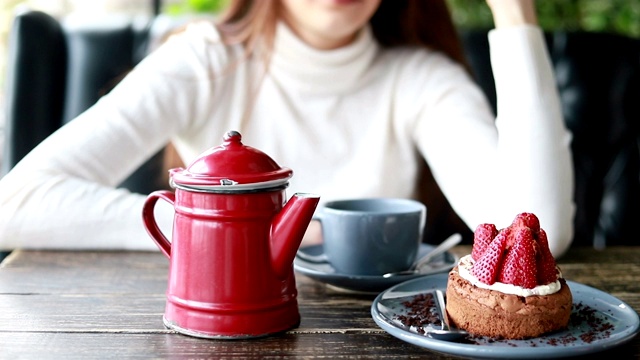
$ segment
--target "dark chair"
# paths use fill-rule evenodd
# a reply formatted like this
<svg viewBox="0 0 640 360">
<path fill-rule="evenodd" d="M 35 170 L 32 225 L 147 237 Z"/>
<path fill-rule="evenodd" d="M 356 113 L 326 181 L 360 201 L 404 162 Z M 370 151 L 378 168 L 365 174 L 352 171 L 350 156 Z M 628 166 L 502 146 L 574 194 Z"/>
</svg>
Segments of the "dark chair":
<svg viewBox="0 0 640 360">
<path fill-rule="evenodd" d="M 640 215 L 640 40 L 619 35 L 602 33 L 572 32 L 550 32 L 545 35 L 552 62 L 554 66 L 566 124 L 573 135 L 572 149 L 575 171 L 575 198 L 576 208 L 574 246 L 593 246 L 597 248 L 614 245 L 638 245 L 636 228 Z M 487 95 L 495 110 L 496 100 L 495 89 L 489 58 L 487 31 L 468 31 L 461 33 L 464 46 L 476 79 Z"/>
<path fill-rule="evenodd" d="M 60 21 L 45 13 L 37 11 L 27 11 L 16 16 L 10 33 L 7 74 L 5 137 L 1 175 L 7 172 L 42 140 L 92 105 L 105 94 L 134 66 L 148 53 L 152 39 L 155 17 L 134 18 L 121 16 L 106 17 L 97 22 L 93 19 L 67 19 Z M 167 185 L 159 175 L 162 171 L 163 150 L 155 155 L 120 185 L 134 192 L 147 193 Z"/>
<path fill-rule="evenodd" d="M 56 130 L 92 105 L 112 88 L 128 71 L 140 61 L 171 27 L 179 24 L 167 18 L 151 15 L 147 17 L 107 16 L 96 19 L 66 18 L 60 21 L 45 13 L 37 11 L 26 11 L 15 16 L 10 35 L 6 79 L 6 119 L 4 133 L 5 139 L 0 177 L 5 174 L 39 143 Z M 144 195 L 154 190 L 168 187 L 167 176 L 164 170 L 165 157 L 173 155 L 169 148 L 156 153 L 119 186 Z M 6 254 L 0 253 L 0 261 Z"/>
</svg>

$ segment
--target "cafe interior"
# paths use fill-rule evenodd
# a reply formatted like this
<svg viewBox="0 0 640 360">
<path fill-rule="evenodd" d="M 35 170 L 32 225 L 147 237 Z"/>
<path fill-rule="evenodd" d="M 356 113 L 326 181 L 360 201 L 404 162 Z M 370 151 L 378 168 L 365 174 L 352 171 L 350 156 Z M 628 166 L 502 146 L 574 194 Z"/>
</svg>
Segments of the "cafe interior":
<svg viewBox="0 0 640 360">
<path fill-rule="evenodd" d="M 540 16 L 560 95 L 565 123 L 573 136 L 571 146 L 575 177 L 575 233 L 572 245 L 578 251 L 612 251 L 618 256 L 630 248 L 640 247 L 637 225 L 640 218 L 640 27 L 640 9 L 634 1 L 591 1 L 626 9 L 622 16 L 632 17 L 627 27 L 617 24 L 614 8 L 600 9 L 601 18 L 569 19 L 583 1 L 565 1 L 563 6 L 553 1 L 540 1 Z M 3 30 L 3 71 L 0 101 L 2 141 L 0 177 L 5 174 L 41 141 L 89 107 L 117 83 L 118 79 L 148 54 L 174 29 L 196 17 L 212 17 L 224 7 L 224 1 L 173 1 L 147 0 L 111 2 L 125 4 L 119 8 L 106 0 L 93 2 L 94 10 L 71 5 L 52 11 L 29 1 L 15 1 L 3 16 L 11 19 Z M 472 74 L 495 110 L 496 106 L 495 88 L 489 59 L 488 28 L 475 8 L 473 2 L 451 0 L 452 12 L 466 15 L 454 18 L 459 24 L 459 33 Z M 431 244 L 438 244 L 453 232 L 463 234 L 462 247 L 471 245 L 473 233 L 454 212 L 426 167 L 423 176 L 427 194 L 423 200 L 429 210 L 426 237 Z M 167 187 L 167 170 L 179 161 L 169 145 L 150 159 L 119 186 L 144 194 Z M 279 349 L 275 357 L 291 355 L 296 346 L 310 347 L 310 330 L 303 320 L 303 332 L 283 335 L 291 354 L 271 342 L 264 344 L 265 349 Z M 389 347 L 417 357 L 433 354 L 411 345 L 390 337 L 383 341 L 395 343 Z M 630 290 L 609 289 L 636 306 L 640 306 L 640 290 L 637 285 Z M 625 281 L 638 283 L 640 257 L 629 255 L 625 259 L 633 269 Z M 372 303 L 370 298 L 357 296 L 353 303 L 343 292 L 338 292 L 336 303 L 347 303 L 346 307 Z M 637 339 L 623 351 L 636 359 L 640 348 Z M 232 346 L 225 343 L 219 347 L 224 355 L 233 355 Z M 339 341 L 339 331 L 326 336 L 323 341 Z M 302 288 L 312 288 L 318 285 L 306 278 Z M 368 310 L 356 317 L 361 321 L 367 320 Z M 195 344 L 178 342 L 183 350 Z M 606 287 L 604 279 L 590 284 Z M 0 298 L 10 290 L 3 290 L 0 279 Z M 354 343 L 366 347 L 367 342 L 360 339 Z M 438 353 L 448 353 L 447 348 L 435 348 Z M 236 344 L 250 348 L 251 341 Z M 568 265 L 568 274 L 579 274 Z M 356 338 L 366 333 L 356 329 Z M 374 332 L 377 339 L 388 335 Z M 553 18 L 553 11 L 564 12 Z M 328 294 L 323 291 L 314 301 Z M 302 317 L 314 315 L 307 310 Z M 210 5 L 198 8 L 197 3 Z M 604 266 L 613 261 L 604 259 Z M 340 316 L 349 316 L 346 309 Z M 368 332 L 376 326 L 367 325 Z"/>
</svg>

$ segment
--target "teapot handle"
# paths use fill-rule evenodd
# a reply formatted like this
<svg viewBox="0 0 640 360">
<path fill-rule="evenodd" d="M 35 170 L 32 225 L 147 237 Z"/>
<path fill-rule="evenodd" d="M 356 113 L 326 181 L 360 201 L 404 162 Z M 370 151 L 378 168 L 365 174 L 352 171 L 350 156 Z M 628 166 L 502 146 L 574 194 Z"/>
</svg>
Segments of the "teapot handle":
<svg viewBox="0 0 640 360">
<path fill-rule="evenodd" d="M 149 194 L 143 206 L 142 214 L 144 225 L 151 238 L 155 241 L 159 248 L 166 257 L 170 259 L 171 251 L 171 243 L 162 232 L 157 223 L 154 214 L 154 208 L 158 200 L 162 199 L 174 206 L 175 200 L 175 195 L 173 192 L 166 190 L 159 190 Z"/>
</svg>

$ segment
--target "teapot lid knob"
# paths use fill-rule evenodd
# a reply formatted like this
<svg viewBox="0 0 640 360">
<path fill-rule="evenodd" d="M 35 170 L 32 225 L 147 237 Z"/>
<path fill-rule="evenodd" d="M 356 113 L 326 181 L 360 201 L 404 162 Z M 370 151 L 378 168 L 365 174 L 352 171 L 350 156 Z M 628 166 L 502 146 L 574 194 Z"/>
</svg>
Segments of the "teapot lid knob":
<svg viewBox="0 0 640 360">
<path fill-rule="evenodd" d="M 241 144 L 242 135 L 237 131 L 235 130 L 229 130 L 224 136 L 223 140 L 227 143 L 234 143 Z"/>
</svg>

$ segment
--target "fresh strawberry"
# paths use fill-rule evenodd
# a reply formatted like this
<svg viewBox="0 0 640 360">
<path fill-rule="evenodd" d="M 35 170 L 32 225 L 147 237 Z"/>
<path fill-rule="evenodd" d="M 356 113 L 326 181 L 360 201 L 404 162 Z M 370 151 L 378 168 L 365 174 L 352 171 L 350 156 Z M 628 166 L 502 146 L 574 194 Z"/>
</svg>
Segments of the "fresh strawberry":
<svg viewBox="0 0 640 360">
<path fill-rule="evenodd" d="M 556 281 L 559 273 L 555 260 L 550 251 L 546 232 L 541 228 L 538 217 L 531 213 L 520 213 L 515 218 L 510 226 L 498 231 L 493 224 L 482 224 L 477 227 L 474 233 L 474 244 L 471 256 L 475 262 L 470 271 L 482 282 L 491 285 L 497 281 L 527 288 L 533 288 L 538 285 L 544 285 Z"/>
<path fill-rule="evenodd" d="M 547 284 L 557 280 L 557 266 L 554 258 L 549 248 L 546 232 L 541 228 L 538 235 L 538 243 L 539 251 L 537 257 L 537 280 L 539 285 Z"/>
<path fill-rule="evenodd" d="M 474 261 L 478 260 L 486 250 L 495 237 L 498 233 L 497 227 L 493 224 L 481 224 L 476 227 L 474 234 L 474 238 L 472 251 L 471 255 Z"/>
<path fill-rule="evenodd" d="M 500 231 L 502 233 L 501 236 L 504 236 L 506 241 L 506 248 L 509 249 L 515 244 L 514 232 L 514 228 L 510 226 L 510 227 L 505 228 Z"/>
<path fill-rule="evenodd" d="M 538 218 L 535 214 L 531 213 L 524 212 L 517 215 L 513 221 L 511 227 L 515 228 L 524 226 L 532 229 L 533 233 L 536 234 L 540 231 L 540 223 Z"/>
<path fill-rule="evenodd" d="M 506 244 L 506 236 L 501 236 L 502 232 L 500 232 L 489 245 L 489 246 L 479 259 L 473 264 L 471 271 L 474 276 L 480 281 L 491 286 L 496 281 L 499 273 Z"/>
<path fill-rule="evenodd" d="M 528 227 L 517 227 L 513 229 L 514 246 L 506 252 L 503 266 L 498 278 L 500 282 L 513 285 L 520 286 L 524 288 L 533 288 L 537 286 L 537 279 L 536 275 L 537 271 L 536 257 L 536 253 L 535 249 L 536 245 L 533 235 L 532 229 Z"/>
<path fill-rule="evenodd" d="M 547 235 L 544 229 L 540 229 L 538 233 L 537 241 L 539 245 L 542 254 L 543 253 L 548 253 L 551 255 L 550 249 L 549 248 Z"/>
</svg>

